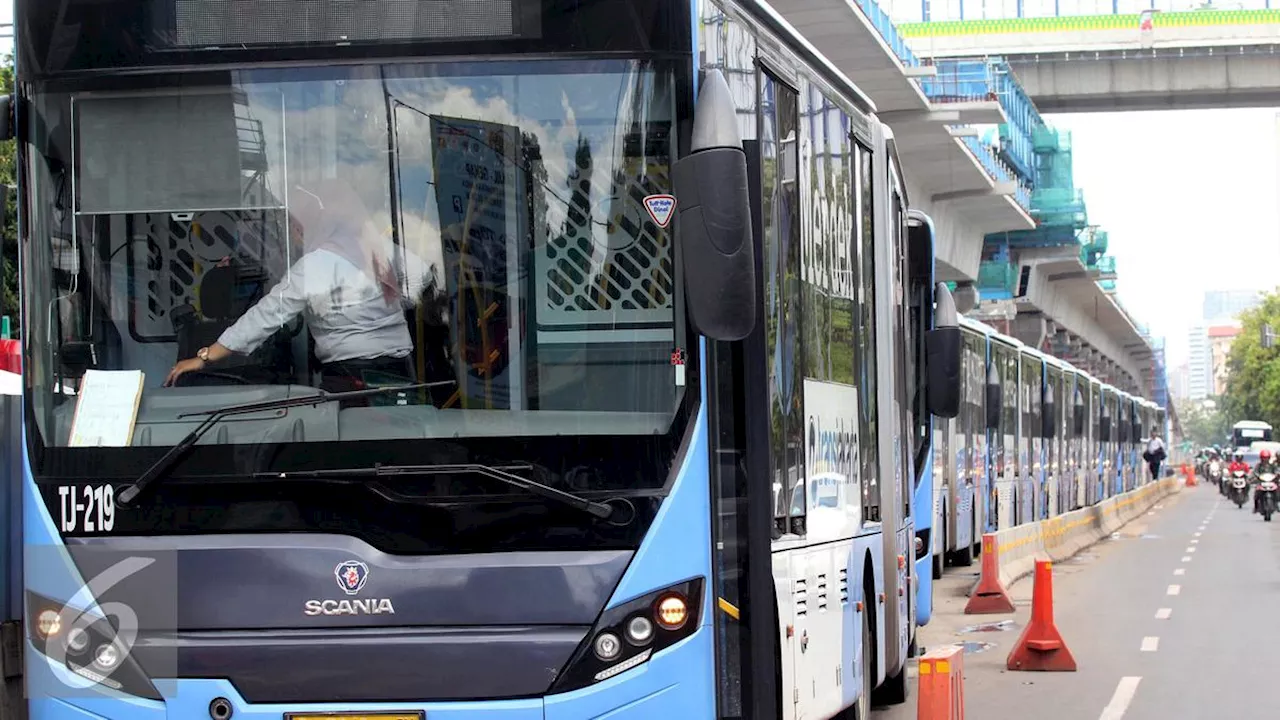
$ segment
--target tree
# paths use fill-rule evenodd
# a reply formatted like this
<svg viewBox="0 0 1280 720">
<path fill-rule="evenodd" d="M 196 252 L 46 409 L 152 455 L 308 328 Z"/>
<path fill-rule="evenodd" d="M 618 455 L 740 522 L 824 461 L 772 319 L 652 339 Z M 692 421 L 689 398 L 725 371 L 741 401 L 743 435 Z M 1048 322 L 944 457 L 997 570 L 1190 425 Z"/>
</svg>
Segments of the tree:
<svg viewBox="0 0 1280 720">
<path fill-rule="evenodd" d="M 1262 344 L 1262 333 L 1264 324 L 1280 331 L 1280 293 L 1273 292 L 1264 296 L 1262 304 L 1241 315 L 1242 331 L 1232 343 L 1227 360 L 1228 374 L 1226 392 L 1222 399 L 1222 407 L 1226 415 L 1236 420 L 1260 420 L 1280 426 L 1280 347 L 1264 348 Z"/>
<path fill-rule="evenodd" d="M 1178 407 L 1178 414 L 1181 420 L 1185 438 L 1198 448 L 1220 444 L 1229 436 L 1233 422 L 1221 406 L 1210 403 L 1189 403 Z"/>
<path fill-rule="evenodd" d="M 10 316 L 16 329 L 20 316 L 18 266 L 18 251 L 15 194 L 12 190 L 15 186 L 16 144 L 13 139 L 0 143 L 0 182 L 11 190 L 3 193 L 2 225 L 0 225 L 0 235 L 3 259 L 3 274 L 0 278 L 0 314 Z M 0 57 L 0 94 L 12 95 L 14 86 L 13 55 Z"/>
</svg>

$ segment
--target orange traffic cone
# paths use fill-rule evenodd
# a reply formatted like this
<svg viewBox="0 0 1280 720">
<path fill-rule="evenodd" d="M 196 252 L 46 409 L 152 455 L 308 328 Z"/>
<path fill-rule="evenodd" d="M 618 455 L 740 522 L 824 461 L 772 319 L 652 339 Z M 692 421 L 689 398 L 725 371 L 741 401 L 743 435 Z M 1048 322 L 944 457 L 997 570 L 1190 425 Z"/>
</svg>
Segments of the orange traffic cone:
<svg viewBox="0 0 1280 720">
<path fill-rule="evenodd" d="M 980 579 L 968 602 L 964 611 L 965 614 L 993 614 L 1014 612 L 1015 608 L 1000 580 L 999 569 L 999 553 L 995 533 L 985 533 L 982 539 L 982 565 Z"/>
<path fill-rule="evenodd" d="M 1048 561 L 1036 561 L 1031 619 L 1007 659 L 1007 669 L 1012 670 L 1037 671 L 1077 671 L 1076 663 L 1055 624 L 1053 616 L 1052 563 Z"/>
</svg>

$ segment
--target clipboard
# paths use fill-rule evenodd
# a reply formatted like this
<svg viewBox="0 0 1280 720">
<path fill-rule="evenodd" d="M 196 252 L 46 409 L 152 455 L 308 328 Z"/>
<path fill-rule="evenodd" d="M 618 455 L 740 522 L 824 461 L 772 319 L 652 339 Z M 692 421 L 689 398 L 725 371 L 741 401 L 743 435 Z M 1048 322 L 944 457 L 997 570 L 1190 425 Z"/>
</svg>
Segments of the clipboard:
<svg viewBox="0 0 1280 720">
<path fill-rule="evenodd" d="M 68 443 L 68 447 L 126 447 L 131 445 L 145 379 L 144 373 L 140 370 L 118 371 L 87 370 L 80 385 Z"/>
</svg>

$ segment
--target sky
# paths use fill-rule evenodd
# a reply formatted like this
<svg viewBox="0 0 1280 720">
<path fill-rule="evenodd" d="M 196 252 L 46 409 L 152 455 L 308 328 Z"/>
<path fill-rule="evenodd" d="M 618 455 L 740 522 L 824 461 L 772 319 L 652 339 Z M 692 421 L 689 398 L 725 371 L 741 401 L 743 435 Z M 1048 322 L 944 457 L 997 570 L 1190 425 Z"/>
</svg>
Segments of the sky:
<svg viewBox="0 0 1280 720">
<path fill-rule="evenodd" d="M 1167 360 L 1172 367 L 1188 358 L 1187 333 L 1201 318 L 1205 290 L 1234 289 L 1274 290 L 1280 283 L 1280 153 L 1277 146 L 1280 123 L 1277 109 L 1225 109 L 1145 112 L 1046 115 L 1049 124 L 1072 132 L 1075 185 L 1083 190 L 1090 223 L 1108 231 L 1109 252 L 1116 257 L 1118 293 L 1121 303 L 1156 335 L 1167 338 Z"/>
</svg>

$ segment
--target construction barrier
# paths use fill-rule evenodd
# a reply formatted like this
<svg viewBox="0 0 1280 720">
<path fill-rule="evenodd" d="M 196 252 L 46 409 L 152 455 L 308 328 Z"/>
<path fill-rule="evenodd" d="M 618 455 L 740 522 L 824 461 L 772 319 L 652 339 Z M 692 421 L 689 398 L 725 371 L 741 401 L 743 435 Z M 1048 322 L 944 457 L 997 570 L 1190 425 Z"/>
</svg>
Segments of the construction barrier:
<svg viewBox="0 0 1280 720">
<path fill-rule="evenodd" d="M 1147 511 L 1159 500 L 1182 489 L 1183 479 L 1173 476 L 1150 483 L 1136 490 L 1104 500 L 1095 505 L 1042 521 L 1025 524 L 989 535 L 997 552 L 996 565 L 1000 585 L 1005 588 L 1033 572 L 1038 560 L 1062 561 L 1112 534 Z M 970 593 L 971 601 L 976 597 L 979 585 Z M 982 578 L 979 584 L 988 583 L 983 592 L 989 589 L 989 582 Z M 984 557 L 983 576 L 987 574 L 987 564 Z M 984 555 L 988 536 L 984 535 Z"/>
<path fill-rule="evenodd" d="M 1017 671 L 1077 671 L 1077 665 L 1054 621 L 1053 612 L 1052 562 L 1043 560 L 1036 562 L 1031 616 L 1030 621 L 1011 651 L 1007 659 L 1007 669 Z"/>
<path fill-rule="evenodd" d="M 964 720 L 963 669 L 963 648 L 956 646 L 947 646 L 929 651 L 918 660 L 918 706 L 917 720 Z"/>
<path fill-rule="evenodd" d="M 1000 577 L 1000 552 L 996 533 L 986 533 L 982 539 L 982 562 L 980 579 L 978 585 L 971 594 L 965 609 L 965 614 L 992 614 L 1014 612 L 1014 606 Z"/>
</svg>

